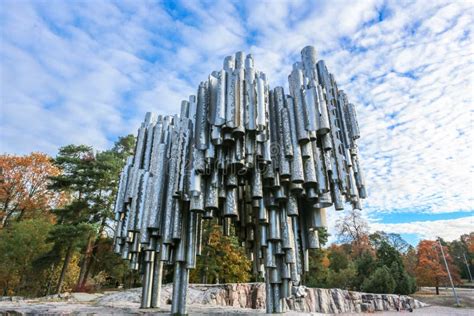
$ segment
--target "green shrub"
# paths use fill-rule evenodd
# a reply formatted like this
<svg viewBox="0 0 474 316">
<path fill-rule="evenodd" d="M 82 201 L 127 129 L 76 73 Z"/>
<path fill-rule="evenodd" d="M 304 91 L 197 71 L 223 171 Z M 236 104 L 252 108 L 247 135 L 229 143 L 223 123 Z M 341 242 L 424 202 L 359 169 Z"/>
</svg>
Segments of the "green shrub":
<svg viewBox="0 0 474 316">
<path fill-rule="evenodd" d="M 367 278 L 363 282 L 361 287 L 362 291 L 372 293 L 385 293 L 389 294 L 394 293 L 395 287 L 396 287 L 396 283 L 389 270 L 384 264 L 383 266 L 378 268 Z"/>
</svg>

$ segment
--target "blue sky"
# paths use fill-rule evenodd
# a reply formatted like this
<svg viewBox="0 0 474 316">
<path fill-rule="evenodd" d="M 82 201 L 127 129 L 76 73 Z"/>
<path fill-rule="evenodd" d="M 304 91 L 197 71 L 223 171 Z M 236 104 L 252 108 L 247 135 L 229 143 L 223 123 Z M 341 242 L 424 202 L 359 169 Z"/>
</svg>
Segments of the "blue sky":
<svg viewBox="0 0 474 316">
<path fill-rule="evenodd" d="M 266 73 L 272 86 L 287 85 L 287 77 L 302 48 L 313 44 L 357 108 L 362 137 L 359 144 L 367 180 L 369 197 L 364 203 L 364 212 L 372 229 L 400 233 L 414 244 L 421 238 L 433 238 L 438 235 L 449 240 L 474 230 L 473 136 L 473 41 L 474 9 L 470 1 L 283 1 L 54 1 L 0 0 L 0 152 L 22 154 L 39 150 L 54 155 L 59 147 L 71 143 L 92 145 L 100 150 L 109 147 L 118 136 L 135 132 L 146 111 L 153 111 L 162 114 L 178 113 L 181 100 L 194 93 L 198 85 L 212 70 L 220 68 L 224 57 L 240 50 L 252 53 L 257 67 Z M 330 231 L 341 214 L 331 210 L 329 219 Z"/>
</svg>

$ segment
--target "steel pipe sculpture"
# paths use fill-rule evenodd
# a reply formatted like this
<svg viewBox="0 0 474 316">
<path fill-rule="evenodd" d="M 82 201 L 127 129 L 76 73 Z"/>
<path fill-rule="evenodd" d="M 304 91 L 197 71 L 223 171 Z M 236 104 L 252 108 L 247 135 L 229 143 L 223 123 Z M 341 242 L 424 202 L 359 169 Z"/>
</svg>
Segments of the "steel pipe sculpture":
<svg viewBox="0 0 474 316">
<path fill-rule="evenodd" d="M 148 113 L 138 132 L 135 154 L 129 158 L 122 172 L 115 210 L 117 223 L 114 250 L 130 263 L 130 268 L 143 273 L 142 308 L 160 307 L 160 293 L 163 264 L 174 266 L 172 314 L 186 314 L 186 296 L 190 270 L 196 267 L 196 256 L 201 255 L 203 222 L 217 217 L 225 233 L 229 233 L 232 225 L 253 264 L 253 271 L 266 279 L 266 308 L 268 313 L 283 312 L 283 299 L 291 296 L 295 286 L 300 285 L 302 274 L 310 268 L 308 250 L 319 247 L 318 228 L 326 226 L 326 208 L 334 205 L 335 210 L 343 210 L 345 201 L 360 209 L 360 199 L 367 196 L 359 160 L 356 142 L 360 135 L 354 105 L 348 102 L 347 95 L 338 88 L 333 75 L 328 72 L 324 60 L 317 61 L 315 49 L 309 46 L 301 51 L 301 62 L 296 62 L 289 77 L 289 96 L 281 86 L 270 90 L 265 74 L 255 69 L 253 57 L 240 52 L 225 58 L 222 70 L 212 72 L 208 79 L 200 83 L 197 94 L 182 102 L 180 116 L 158 116 Z"/>
</svg>

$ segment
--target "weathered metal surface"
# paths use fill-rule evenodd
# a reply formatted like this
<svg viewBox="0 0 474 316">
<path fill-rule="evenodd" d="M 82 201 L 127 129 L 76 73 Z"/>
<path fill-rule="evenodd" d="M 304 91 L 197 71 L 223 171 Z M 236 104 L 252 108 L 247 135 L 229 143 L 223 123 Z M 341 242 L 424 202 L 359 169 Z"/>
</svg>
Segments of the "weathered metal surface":
<svg viewBox="0 0 474 316">
<path fill-rule="evenodd" d="M 351 203 L 353 208 L 360 208 L 360 199 L 366 197 L 365 183 L 359 160 L 356 141 L 360 136 L 355 107 L 338 87 L 323 61 L 317 61 L 315 48 L 307 46 L 301 51 L 301 62 L 295 63 L 289 78 L 289 95 L 280 86 L 270 90 L 265 74 L 255 69 L 253 56 L 240 53 L 225 58 L 222 70 L 212 72 L 207 81 L 200 82 L 196 95 L 182 102 L 180 116 L 155 116 L 148 113 L 138 132 L 135 154 L 129 158 L 121 174 L 115 208 L 116 217 L 115 250 L 124 259 L 130 261 L 130 267 L 143 272 L 143 289 L 142 308 L 158 307 L 163 265 L 174 267 L 174 290 L 172 302 L 172 313 L 186 314 L 186 293 L 190 270 L 196 266 L 196 256 L 202 252 L 202 231 L 207 220 L 216 219 L 222 225 L 224 234 L 229 234 L 232 224 L 253 265 L 253 271 L 266 279 L 267 313 L 281 312 L 283 308 L 282 299 L 292 295 L 294 287 L 300 285 L 302 274 L 309 269 L 308 250 L 320 247 L 318 229 L 326 226 L 326 208 L 333 206 L 337 210 L 343 209 L 345 201 Z"/>
</svg>

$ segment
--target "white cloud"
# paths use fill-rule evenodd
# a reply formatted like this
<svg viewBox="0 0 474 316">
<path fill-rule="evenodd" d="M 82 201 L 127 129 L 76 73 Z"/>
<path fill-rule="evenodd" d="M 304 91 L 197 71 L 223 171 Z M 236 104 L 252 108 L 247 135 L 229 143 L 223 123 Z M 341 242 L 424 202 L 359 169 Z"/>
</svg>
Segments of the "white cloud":
<svg viewBox="0 0 474 316">
<path fill-rule="evenodd" d="M 167 8 L 153 2 L 113 1 L 2 1 L 7 10 L 0 10 L 0 77 L 1 131 L 0 152 L 24 153 L 40 150 L 54 155 L 58 147 L 70 143 L 86 143 L 103 150 L 118 136 L 135 132 L 145 112 L 177 113 L 181 100 L 194 93 L 199 83 L 212 71 L 221 67 L 223 57 L 238 50 L 254 53 L 256 67 L 266 72 L 272 85 L 287 85 L 287 76 L 304 46 L 313 44 L 357 108 L 361 131 L 360 149 L 370 197 L 363 203 L 370 217 L 377 217 L 377 212 L 412 211 L 448 212 L 473 209 L 473 143 L 472 114 L 474 73 L 472 30 L 474 10 L 469 2 L 429 1 L 406 2 L 374 1 L 353 2 L 337 1 L 245 1 L 241 4 L 225 1 L 182 2 Z"/>
<path fill-rule="evenodd" d="M 415 221 L 408 223 L 387 224 L 381 223 L 371 223 L 370 227 L 372 232 L 379 231 L 384 231 L 388 233 L 409 234 L 417 234 L 423 239 L 428 239 L 433 240 L 440 237 L 447 241 L 451 241 L 459 238 L 461 234 L 467 234 L 473 231 L 474 223 L 474 216 L 467 217 L 456 219 L 429 221 Z"/>
</svg>

